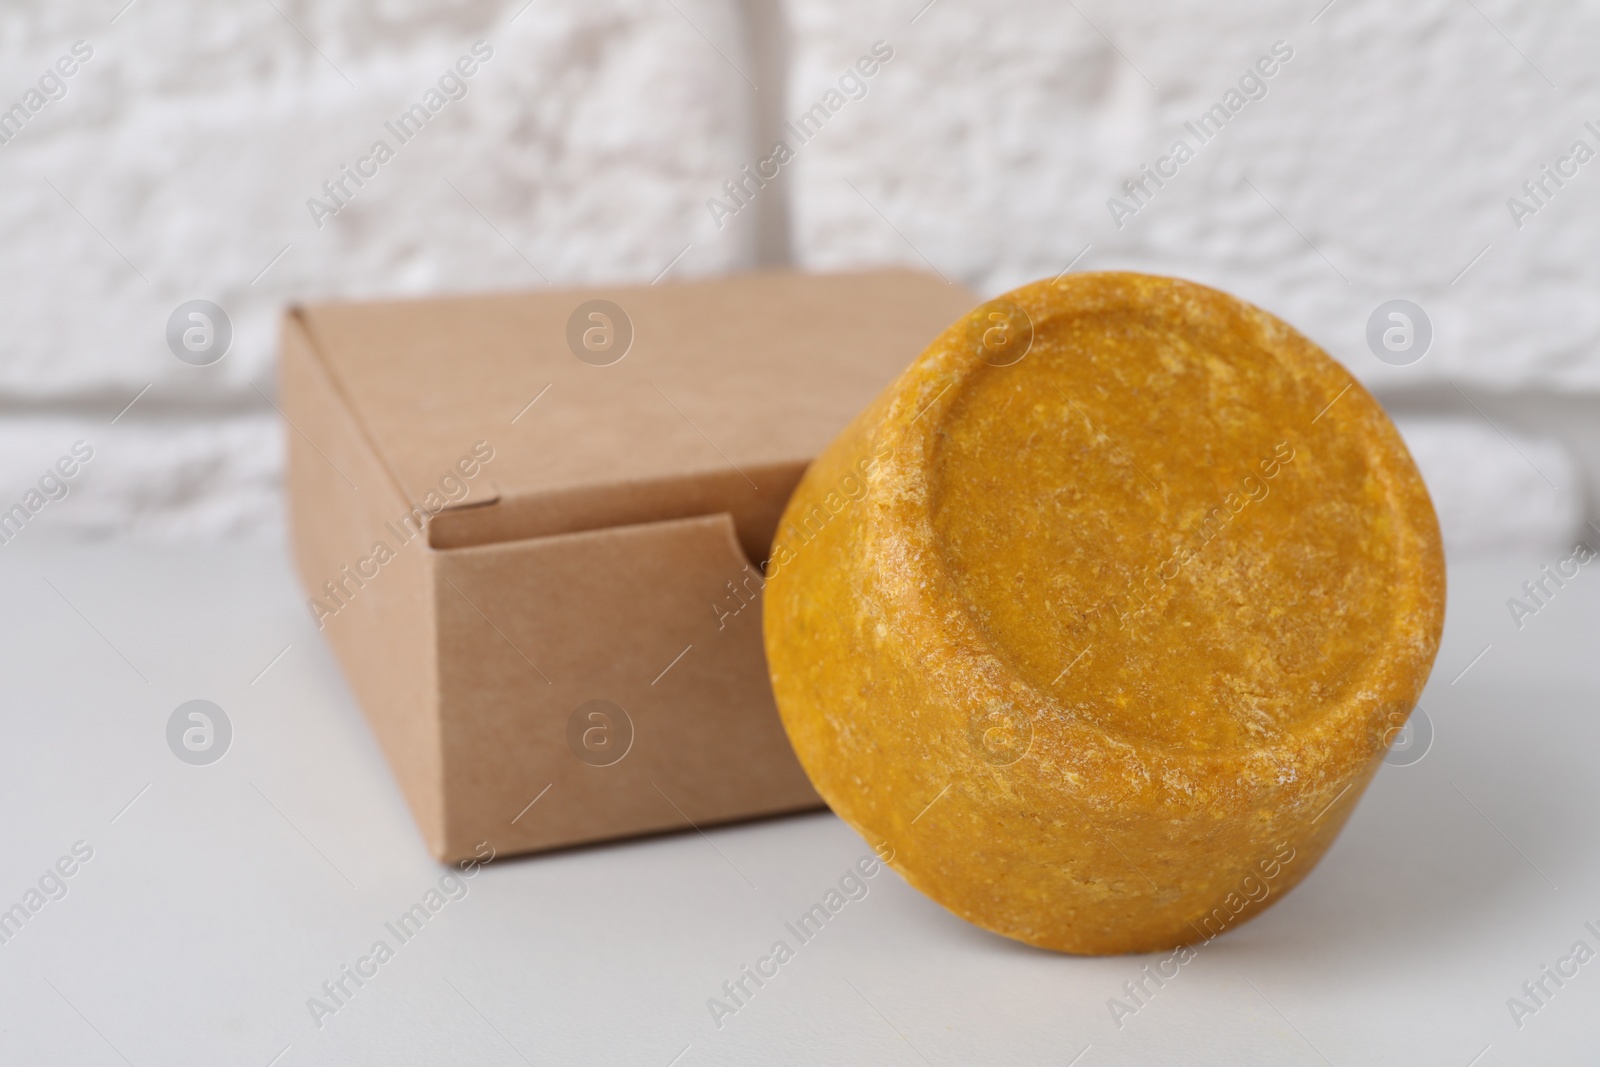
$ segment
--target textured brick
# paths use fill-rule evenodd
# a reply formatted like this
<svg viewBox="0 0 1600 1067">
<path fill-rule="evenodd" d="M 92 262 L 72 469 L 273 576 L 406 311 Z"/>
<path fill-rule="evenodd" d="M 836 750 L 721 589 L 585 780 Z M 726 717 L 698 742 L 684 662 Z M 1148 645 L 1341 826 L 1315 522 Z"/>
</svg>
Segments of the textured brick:
<svg viewBox="0 0 1600 1067">
<path fill-rule="evenodd" d="M 1569 449 L 1553 438 L 1512 433 L 1506 437 L 1481 422 L 1446 418 L 1402 418 L 1396 421 L 1432 495 L 1448 552 L 1457 554 L 1494 553 L 1510 550 L 1551 551 L 1569 547 L 1586 533 L 1582 529 L 1584 498 L 1578 464 Z"/>
<path fill-rule="evenodd" d="M 1227 288 L 1292 320 L 1399 406 L 1415 390 L 1600 392 L 1600 198 L 1600 161 L 1585 166 L 1517 229 L 1505 201 L 1582 136 L 1599 74 L 1582 51 L 1600 12 L 1427 1 L 1404 8 L 1341 0 L 1310 24 L 1316 5 L 1259 0 L 1221 8 L 1189 0 L 1148 10 L 1096 0 L 965 5 L 809 0 L 783 5 L 787 42 L 749 39 L 776 26 L 735 0 L 470 1 L 446 6 L 411 0 L 207 4 L 194 0 L 139 0 L 120 14 L 27 0 L 0 12 L 0 108 L 16 101 L 79 38 L 95 55 L 0 153 L 0 283 L 6 294 L 0 342 L 0 487 L 28 485 L 64 438 L 107 442 L 79 491 L 41 513 L 39 530 L 188 537 L 274 530 L 280 434 L 258 390 L 271 394 L 276 310 L 291 299 L 513 288 L 567 282 L 653 278 L 687 247 L 675 274 L 744 270 L 756 263 L 757 212 L 743 211 L 718 230 L 705 206 L 742 167 L 767 155 L 775 121 L 809 110 L 878 39 L 895 53 L 760 195 L 766 224 L 788 212 L 795 261 L 813 269 L 893 262 L 927 265 L 991 293 L 1077 265 L 1171 272 Z M 1550 486 L 1487 427 L 1468 418 L 1405 423 L 1456 552 L 1566 539 L 1582 504 L 1572 476 Z M 453 101 L 320 231 L 305 205 L 481 37 L 496 53 Z M 1210 143 L 1118 230 L 1105 205 L 1278 39 L 1295 55 Z M 1386 367 L 1367 351 L 1363 331 L 1372 308 L 1395 295 L 1421 302 L 1437 328 L 1432 351 L 1412 367 Z M 165 349 L 164 324 L 176 304 L 200 296 L 224 305 L 236 328 L 231 353 L 213 367 L 187 367 Z M 753 89 L 757 55 L 789 59 L 784 103 Z M 1546 472 L 1574 461 L 1556 440 L 1513 435 Z M 109 418 L 148 385 L 150 390 L 115 428 Z"/>
<path fill-rule="evenodd" d="M 1600 389 L 1600 195 L 1600 160 L 1589 164 L 1518 230 L 1505 201 L 1580 137 L 1600 150 L 1600 136 L 1583 128 L 1600 74 L 1580 44 L 1600 29 L 1600 10 L 1429 1 L 1400 7 L 1343 0 L 1310 24 L 1316 5 L 1264 2 L 1221 6 L 1189 0 L 1153 8 L 1089 0 L 1072 5 L 1020 0 L 977 6 L 938 2 L 911 23 L 917 8 L 899 3 L 808 0 L 788 5 L 795 40 L 789 110 L 807 106 L 871 39 L 889 39 L 897 54 L 865 99 L 841 111 L 792 163 L 794 249 L 806 266 L 833 267 L 869 262 L 924 262 L 989 294 L 1059 272 L 1089 245 L 1078 267 L 1139 269 L 1184 276 L 1229 290 L 1291 320 L 1378 389 L 1452 379 L 1487 388 Z M 1438 332 L 1430 355 L 1410 367 L 1389 368 L 1369 353 L 1363 336 L 1370 311 L 1392 297 L 1412 298 L 1428 310 Z M 1183 127 L 1234 88 L 1248 67 L 1281 39 L 1294 54 L 1266 84 L 1266 97 L 1246 104 L 1203 146 Z M 1185 135 L 1198 153 L 1118 229 L 1106 202 Z"/>
<path fill-rule="evenodd" d="M 80 37 L 95 49 L 62 98 L 43 109 L 0 153 L 8 194 L 0 204 L 0 285 L 6 293 L 6 328 L 0 336 L 0 397 L 33 403 L 88 396 L 116 406 L 153 381 L 152 399 L 254 397 L 250 385 L 270 388 L 276 310 L 288 299 L 511 288 L 582 280 L 651 279 L 690 244 L 676 271 L 721 272 L 751 265 L 750 227 L 714 230 L 702 200 L 748 157 L 748 85 L 732 66 L 742 37 L 731 0 L 559 2 L 438 4 L 137 2 L 113 24 L 37 0 L 0 15 L 0 93 L 17 92 Z M 199 371 L 177 362 L 164 346 L 165 321 L 176 304 L 196 296 L 222 304 L 235 322 L 234 348 L 221 364 Z M 481 37 L 495 54 L 412 142 L 402 145 L 383 126 L 424 94 Z M 314 225 L 305 201 L 382 137 L 397 155 L 321 230 Z"/>
<path fill-rule="evenodd" d="M 112 426 L 105 420 L 55 416 L 0 419 L 0 520 L 18 503 L 31 511 L 25 523 L 0 526 L 12 545 L 40 545 L 73 538 L 131 537 L 157 541 L 202 541 L 221 538 L 274 541 L 282 539 L 281 464 L 282 432 L 275 416 L 241 416 L 212 420 L 174 419 L 144 422 L 125 419 Z M 79 445 L 93 454 L 68 478 L 60 478 L 56 464 Z M 52 472 L 58 476 L 41 486 L 41 479 Z"/>
</svg>

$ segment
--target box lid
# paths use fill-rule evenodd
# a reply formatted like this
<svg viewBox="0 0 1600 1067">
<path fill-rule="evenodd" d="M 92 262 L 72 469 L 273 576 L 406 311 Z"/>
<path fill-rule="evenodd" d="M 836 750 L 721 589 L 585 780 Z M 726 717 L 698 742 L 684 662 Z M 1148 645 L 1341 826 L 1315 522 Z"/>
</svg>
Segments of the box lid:
<svg viewBox="0 0 1600 1067">
<path fill-rule="evenodd" d="M 803 467 L 942 330 L 977 302 L 969 292 L 919 272 L 896 269 L 843 275 L 757 274 L 709 281 L 372 303 L 318 304 L 295 311 L 352 412 L 407 500 L 420 503 L 480 440 L 494 448 L 494 458 L 430 524 L 430 545 L 443 548 L 728 510 L 752 556 L 761 551 Z"/>
</svg>

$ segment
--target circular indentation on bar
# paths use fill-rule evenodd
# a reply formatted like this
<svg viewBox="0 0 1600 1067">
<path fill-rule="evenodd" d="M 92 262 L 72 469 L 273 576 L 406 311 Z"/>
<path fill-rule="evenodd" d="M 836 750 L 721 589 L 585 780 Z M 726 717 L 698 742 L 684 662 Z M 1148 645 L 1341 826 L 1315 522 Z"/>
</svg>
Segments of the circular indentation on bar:
<svg viewBox="0 0 1600 1067">
<path fill-rule="evenodd" d="M 1035 310 L 1029 358 L 1003 370 L 974 365 L 945 397 L 930 435 L 929 512 L 939 562 L 992 651 L 1036 690 L 1123 739 L 1195 753 L 1266 748 L 1337 709 L 1375 650 L 1386 648 L 1395 620 L 1395 590 L 1406 585 L 1398 532 L 1383 494 L 1389 453 L 1352 420 L 1365 396 L 1345 396 L 1340 419 L 1315 419 L 1327 402 L 1319 368 L 1289 339 L 1260 325 L 1259 313 L 1225 295 L 1189 287 L 1180 296 L 1135 288 L 1046 317 Z M 1092 655 L 1065 671 L 1088 648 Z"/>
</svg>

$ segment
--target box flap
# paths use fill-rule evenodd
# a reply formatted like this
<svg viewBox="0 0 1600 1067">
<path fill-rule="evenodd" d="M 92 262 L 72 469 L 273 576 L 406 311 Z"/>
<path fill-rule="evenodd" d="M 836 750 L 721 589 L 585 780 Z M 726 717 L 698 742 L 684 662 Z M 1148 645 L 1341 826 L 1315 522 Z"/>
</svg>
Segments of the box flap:
<svg viewBox="0 0 1600 1067">
<path fill-rule="evenodd" d="M 916 271 L 887 270 L 847 275 L 758 274 L 711 281 L 387 302 L 313 305 L 299 312 L 320 356 L 405 496 L 420 503 L 432 491 L 453 505 L 434 519 L 431 543 L 447 547 L 725 511 L 734 516 L 747 550 L 761 551 L 803 467 L 941 331 L 976 302 L 971 293 Z M 481 440 L 493 448 L 493 459 L 462 478 L 457 466 Z M 614 309 L 582 306 L 596 300 L 610 301 Z"/>
</svg>

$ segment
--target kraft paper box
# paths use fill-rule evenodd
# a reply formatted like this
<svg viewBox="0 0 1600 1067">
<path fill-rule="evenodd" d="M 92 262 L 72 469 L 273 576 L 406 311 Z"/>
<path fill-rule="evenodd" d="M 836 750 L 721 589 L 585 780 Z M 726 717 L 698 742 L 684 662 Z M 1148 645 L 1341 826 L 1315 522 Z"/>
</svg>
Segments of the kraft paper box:
<svg viewBox="0 0 1600 1067">
<path fill-rule="evenodd" d="M 294 552 L 311 611 L 334 649 L 396 775 L 430 850 L 441 860 L 532 851 L 808 809 L 821 805 L 790 750 L 772 699 L 761 640 L 761 569 L 783 507 L 809 461 L 932 340 L 977 301 L 969 293 L 919 273 L 898 270 L 846 275 L 765 274 L 686 284 L 292 308 L 283 321 L 281 400 L 288 423 L 288 487 Z"/>
</svg>

